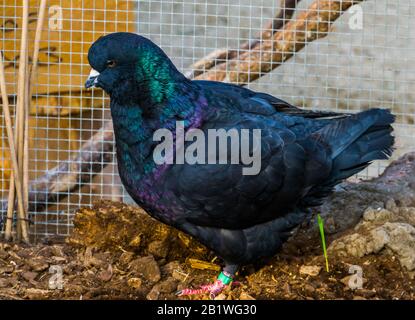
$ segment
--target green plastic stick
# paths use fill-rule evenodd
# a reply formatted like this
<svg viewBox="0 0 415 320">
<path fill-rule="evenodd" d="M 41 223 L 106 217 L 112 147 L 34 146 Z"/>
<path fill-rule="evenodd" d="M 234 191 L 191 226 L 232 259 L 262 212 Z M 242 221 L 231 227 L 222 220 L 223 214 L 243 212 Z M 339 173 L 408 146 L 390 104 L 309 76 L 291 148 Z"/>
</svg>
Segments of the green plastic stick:
<svg viewBox="0 0 415 320">
<path fill-rule="evenodd" d="M 322 243 L 326 266 L 326 271 L 329 272 L 328 256 L 327 255 L 326 244 L 325 240 L 324 227 L 323 219 L 321 217 L 319 213 L 317 216 L 317 218 L 319 227 Z"/>
</svg>

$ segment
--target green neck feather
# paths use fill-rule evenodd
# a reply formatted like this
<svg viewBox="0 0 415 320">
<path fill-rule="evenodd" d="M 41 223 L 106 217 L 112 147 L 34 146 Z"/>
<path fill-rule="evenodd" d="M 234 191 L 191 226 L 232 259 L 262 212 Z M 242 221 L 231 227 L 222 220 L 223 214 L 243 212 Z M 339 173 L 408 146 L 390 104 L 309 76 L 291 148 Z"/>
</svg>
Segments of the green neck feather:
<svg viewBox="0 0 415 320">
<path fill-rule="evenodd" d="M 154 50 L 147 50 L 141 53 L 137 71 L 137 78 L 142 80 L 140 86 L 150 103 L 153 105 L 161 104 L 174 96 L 178 84 L 187 80 L 175 67 L 167 57 Z"/>
</svg>

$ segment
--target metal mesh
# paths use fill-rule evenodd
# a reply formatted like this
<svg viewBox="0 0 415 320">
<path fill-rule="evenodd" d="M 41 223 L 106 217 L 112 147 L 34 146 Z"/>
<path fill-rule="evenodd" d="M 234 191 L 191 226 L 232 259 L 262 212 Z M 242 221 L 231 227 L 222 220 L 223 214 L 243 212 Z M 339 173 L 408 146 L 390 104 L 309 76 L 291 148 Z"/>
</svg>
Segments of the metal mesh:
<svg viewBox="0 0 415 320">
<path fill-rule="evenodd" d="M 83 83 L 89 71 L 86 52 L 93 40 L 104 34 L 115 31 L 135 31 L 159 44 L 182 72 L 189 72 L 192 64 L 213 51 L 224 48 L 238 48 L 242 42 L 253 39 L 263 30 L 263 26 L 280 10 L 280 0 L 226 0 L 139 1 L 62 0 L 49 2 L 49 7 L 56 6 L 54 10 L 50 10 L 44 25 L 41 61 L 45 64 L 39 70 L 38 82 L 33 83 L 34 99 L 30 123 L 30 176 L 32 180 L 69 158 L 109 119 L 108 100 L 99 90 L 83 92 Z M 310 43 L 282 65 L 249 85 L 251 89 L 270 93 L 303 108 L 356 111 L 374 107 L 388 107 L 398 116 L 396 125 L 397 147 L 394 158 L 414 148 L 415 86 L 415 20 L 415 0 L 377 0 L 362 2 L 344 14 L 334 23 L 326 37 Z M 121 184 L 117 173 L 115 154 L 111 153 L 111 163 L 87 185 L 48 204 L 48 210 L 33 212 L 31 231 L 34 236 L 67 235 L 71 232 L 73 214 L 76 209 L 99 199 L 130 201 Z M 2 39 L 1 47 L 8 62 L 6 66 L 9 94 L 14 93 L 17 73 L 13 60 L 19 53 L 18 36 L 12 33 L 18 31 L 21 12 L 21 0 L 3 0 L 0 11 Z M 1 123 L 3 135 L 0 154 L 2 167 L 1 176 L 2 197 L 7 198 L 10 168 L 3 117 Z M 357 178 L 373 177 L 381 173 L 388 162 L 378 161 L 359 174 Z M 31 30 L 35 29 L 38 1 L 30 1 L 32 17 Z M 297 6 L 296 15 L 308 8 L 313 0 L 302 0 Z M 62 23 L 60 28 L 55 16 L 61 9 Z"/>
</svg>

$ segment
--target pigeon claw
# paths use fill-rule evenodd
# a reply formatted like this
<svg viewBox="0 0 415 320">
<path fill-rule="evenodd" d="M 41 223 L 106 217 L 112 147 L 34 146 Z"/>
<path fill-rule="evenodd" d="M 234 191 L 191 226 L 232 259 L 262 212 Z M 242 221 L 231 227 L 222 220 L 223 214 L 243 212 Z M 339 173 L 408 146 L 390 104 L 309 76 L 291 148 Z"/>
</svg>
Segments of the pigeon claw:
<svg viewBox="0 0 415 320">
<path fill-rule="evenodd" d="M 223 283 L 221 280 L 217 279 L 216 281 L 210 284 L 203 285 L 198 288 L 199 289 L 194 289 L 186 288 L 176 292 L 176 295 L 181 296 L 199 295 L 208 294 L 211 299 L 213 299 L 223 291 L 228 285 Z"/>
</svg>

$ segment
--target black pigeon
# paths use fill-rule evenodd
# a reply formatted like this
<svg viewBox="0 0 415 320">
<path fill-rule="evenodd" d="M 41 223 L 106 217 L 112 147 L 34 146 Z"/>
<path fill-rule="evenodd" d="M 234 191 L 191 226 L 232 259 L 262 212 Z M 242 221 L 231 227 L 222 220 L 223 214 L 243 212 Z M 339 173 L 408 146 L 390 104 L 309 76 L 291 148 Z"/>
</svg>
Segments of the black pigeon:
<svg viewBox="0 0 415 320">
<path fill-rule="evenodd" d="M 240 266 L 274 255 L 296 226 L 310 216 L 308 208 L 321 204 L 336 184 L 360 171 L 377 159 L 386 159 L 391 155 L 394 139 L 391 134 L 394 117 L 387 109 L 373 109 L 351 115 L 302 110 L 268 94 L 255 92 L 235 85 L 209 81 L 191 81 L 181 74 L 162 50 L 147 38 L 131 33 L 113 33 L 98 39 L 89 49 L 88 60 L 93 69 L 85 85 L 99 87 L 110 95 L 119 173 L 125 187 L 131 197 L 153 217 L 193 236 L 224 260 L 225 266 L 217 281 L 198 290 L 182 290 L 181 295 L 208 292 L 215 295 L 228 285 Z M 254 129 L 259 129 L 260 168 L 256 174 L 243 174 L 250 166 L 241 158 L 232 162 L 230 149 L 236 143 L 229 138 L 221 147 L 198 149 L 206 162 L 184 163 L 175 150 L 186 150 L 196 140 L 184 141 L 180 146 L 180 137 L 175 133 L 179 122 L 185 133 L 202 132 L 207 138 L 209 129 L 236 130 L 240 138 L 244 129 L 249 133 L 239 142 L 248 146 L 246 155 L 255 155 Z M 173 161 L 159 164 L 153 154 L 161 142 L 154 139 L 155 132 L 162 128 L 173 132 L 173 155 L 163 155 Z M 207 158 L 213 154 L 215 162 Z"/>
</svg>

